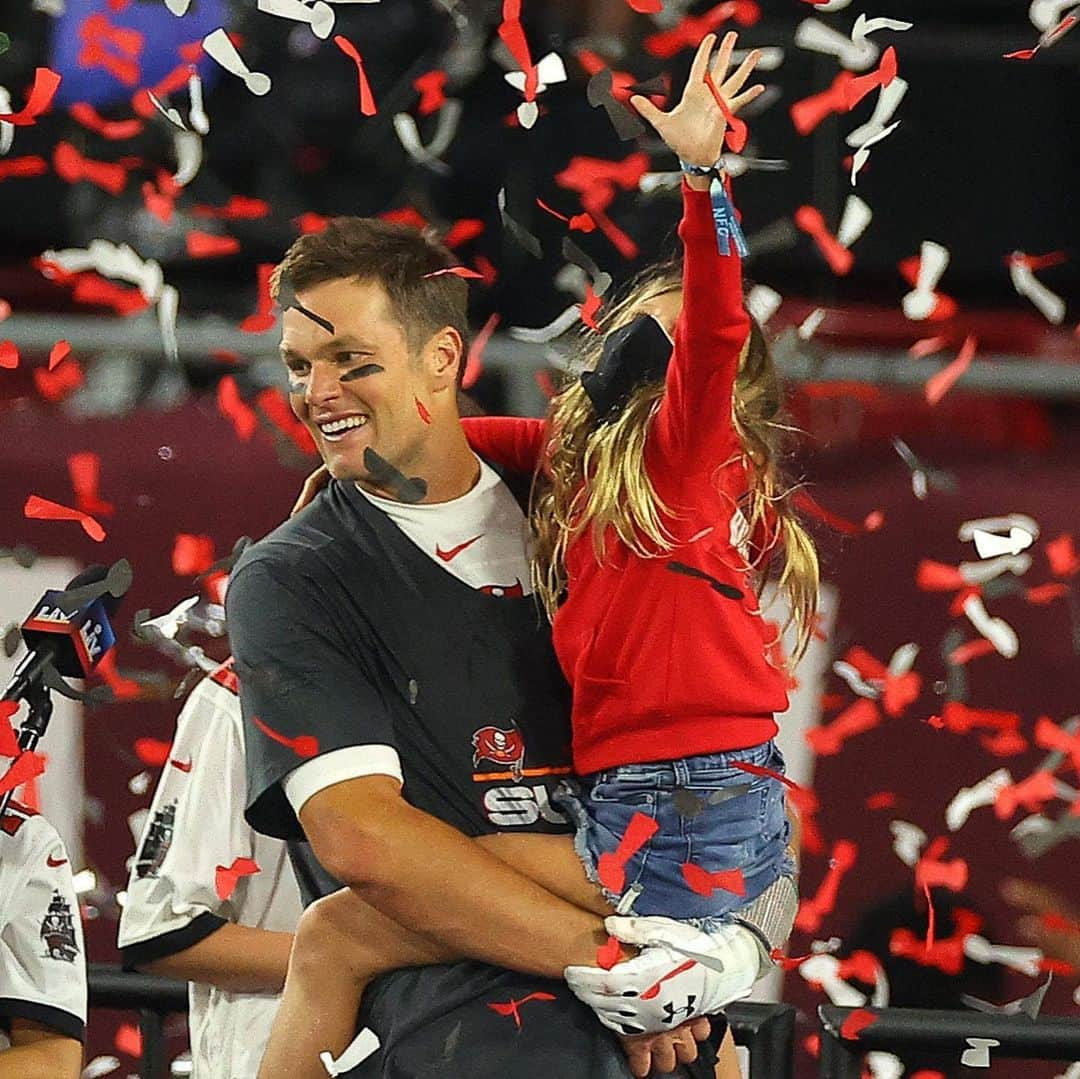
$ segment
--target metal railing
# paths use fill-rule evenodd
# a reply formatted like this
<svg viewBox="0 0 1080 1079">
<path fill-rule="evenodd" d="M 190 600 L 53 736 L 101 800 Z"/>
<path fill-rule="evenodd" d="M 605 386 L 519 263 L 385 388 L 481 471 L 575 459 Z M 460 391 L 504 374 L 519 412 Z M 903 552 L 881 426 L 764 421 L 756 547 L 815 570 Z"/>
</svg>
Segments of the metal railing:
<svg viewBox="0 0 1080 1079">
<path fill-rule="evenodd" d="M 860 1030 L 857 1039 L 845 1038 L 841 1032 L 844 1022 L 856 1009 L 823 1004 L 818 1010 L 821 1027 L 819 1074 L 822 1079 L 860 1079 L 864 1054 L 873 1050 L 894 1052 L 902 1056 L 904 1050 L 933 1050 L 955 1053 L 958 1063 L 965 1051 L 987 1048 L 991 1058 L 1012 1058 L 1069 1061 L 1080 1059 L 1080 1019 L 1057 1016 L 1040 1016 L 1034 1019 L 1022 1014 L 985 1013 L 971 1010 L 953 1011 L 900 1008 L 868 1009 L 875 1017 L 874 1022 Z"/>
<path fill-rule="evenodd" d="M 169 1063 L 166 1058 L 164 1024 L 167 1015 L 187 1012 L 188 1006 L 188 983 L 140 973 L 124 972 L 117 965 L 91 963 L 88 967 L 89 1007 L 138 1011 L 142 1053 L 139 1065 L 140 1079 L 169 1079 Z"/>
<path fill-rule="evenodd" d="M 145 974 L 124 972 L 117 965 L 91 963 L 89 967 L 89 1008 L 138 1011 L 143 1053 L 139 1065 L 140 1079 L 169 1079 L 169 1066 L 165 1051 L 164 1021 L 167 1015 L 186 1012 L 188 1007 L 187 983 Z M 792 1073 L 795 1008 L 784 1004 L 737 1003 L 729 1006 L 727 1016 L 736 1044 L 747 1047 L 750 1057 L 749 1079 L 791 1079 Z"/>
</svg>

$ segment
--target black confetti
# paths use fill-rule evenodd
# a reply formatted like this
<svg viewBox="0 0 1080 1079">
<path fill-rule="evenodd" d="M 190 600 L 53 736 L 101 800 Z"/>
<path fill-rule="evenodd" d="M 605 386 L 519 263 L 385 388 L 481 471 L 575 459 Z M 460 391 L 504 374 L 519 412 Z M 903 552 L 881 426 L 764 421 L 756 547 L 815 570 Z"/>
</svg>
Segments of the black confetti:
<svg viewBox="0 0 1080 1079">
<path fill-rule="evenodd" d="M 722 582 L 706 572 L 676 561 L 669 561 L 665 567 L 671 571 L 706 581 L 714 591 L 730 599 L 739 600 L 743 599 L 743 593 L 735 587 Z"/>
</svg>

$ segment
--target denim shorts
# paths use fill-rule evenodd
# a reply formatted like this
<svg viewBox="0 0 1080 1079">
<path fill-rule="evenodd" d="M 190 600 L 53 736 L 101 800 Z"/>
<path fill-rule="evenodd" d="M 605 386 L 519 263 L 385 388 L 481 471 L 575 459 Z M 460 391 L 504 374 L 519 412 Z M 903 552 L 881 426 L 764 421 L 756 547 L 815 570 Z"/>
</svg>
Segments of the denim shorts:
<svg viewBox="0 0 1080 1079">
<path fill-rule="evenodd" d="M 615 852 L 634 815 L 643 814 L 659 826 L 640 849 L 627 861 L 620 893 L 603 888 L 605 897 L 620 909 L 639 915 L 661 915 L 704 925 L 721 920 L 754 899 L 783 875 L 794 875 L 794 862 L 787 850 L 790 828 L 785 812 L 784 785 L 776 778 L 751 774 L 734 766 L 738 762 L 761 766 L 782 776 L 785 762 L 773 740 L 754 747 L 663 762 L 625 765 L 563 783 L 555 799 L 577 825 L 576 848 L 590 880 L 601 885 L 596 866 L 602 854 Z M 740 869 L 745 894 L 719 886 L 705 896 L 688 884 L 687 865 L 711 873 Z M 691 869 L 691 882 L 702 877 Z"/>
</svg>

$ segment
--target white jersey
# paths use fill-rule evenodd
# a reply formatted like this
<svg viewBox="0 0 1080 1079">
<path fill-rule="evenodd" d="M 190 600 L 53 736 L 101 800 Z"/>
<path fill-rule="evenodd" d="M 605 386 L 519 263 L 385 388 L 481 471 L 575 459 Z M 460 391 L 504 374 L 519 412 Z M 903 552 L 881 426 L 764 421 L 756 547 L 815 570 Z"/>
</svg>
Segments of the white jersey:
<svg viewBox="0 0 1080 1079">
<path fill-rule="evenodd" d="M 39 814 L 12 801 L 0 822 L 0 1051 L 9 1047 L 8 1035 L 12 1018 L 28 1019 L 83 1042 L 87 1009 L 86 959 L 81 918 L 68 855 L 55 829 Z"/>
<path fill-rule="evenodd" d="M 246 790 L 242 720 L 235 676 L 227 663 L 197 685 L 179 715 L 175 739 L 157 787 L 132 869 L 119 927 L 119 945 L 128 968 L 190 948 L 228 922 L 277 932 L 294 932 L 302 909 L 299 893 L 284 842 L 255 833 L 243 819 Z M 204 984 L 190 983 L 189 1029 L 194 1079 L 255 1079 L 280 996 L 231 992 Z M 259 871 L 239 878 L 231 897 L 220 899 L 216 882 L 218 867 L 230 867 L 237 858 L 251 858 Z"/>
</svg>

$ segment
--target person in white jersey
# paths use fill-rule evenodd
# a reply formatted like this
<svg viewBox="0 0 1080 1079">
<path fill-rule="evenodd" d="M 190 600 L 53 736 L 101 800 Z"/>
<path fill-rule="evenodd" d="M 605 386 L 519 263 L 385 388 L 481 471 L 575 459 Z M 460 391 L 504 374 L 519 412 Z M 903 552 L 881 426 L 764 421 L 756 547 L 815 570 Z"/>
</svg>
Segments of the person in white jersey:
<svg viewBox="0 0 1080 1079">
<path fill-rule="evenodd" d="M 79 1079 L 87 1011 L 87 988 L 85 951 L 79 907 L 67 853 L 55 829 L 38 813 L 12 801 L 0 821 L 0 1079 Z"/>
<path fill-rule="evenodd" d="M 119 941 L 124 967 L 189 981 L 189 1032 L 194 1079 L 255 1079 L 285 978 L 293 935 L 301 910 L 299 892 L 284 843 L 254 832 L 243 820 L 245 792 L 244 742 L 236 676 L 229 660 L 195 686 L 179 715 L 175 739 L 157 786 L 131 872 L 119 928 Z"/>
</svg>

